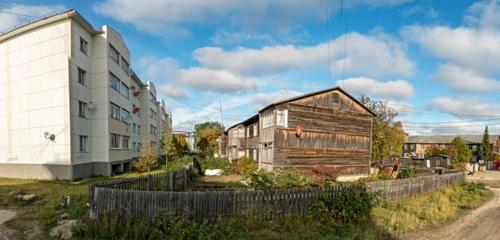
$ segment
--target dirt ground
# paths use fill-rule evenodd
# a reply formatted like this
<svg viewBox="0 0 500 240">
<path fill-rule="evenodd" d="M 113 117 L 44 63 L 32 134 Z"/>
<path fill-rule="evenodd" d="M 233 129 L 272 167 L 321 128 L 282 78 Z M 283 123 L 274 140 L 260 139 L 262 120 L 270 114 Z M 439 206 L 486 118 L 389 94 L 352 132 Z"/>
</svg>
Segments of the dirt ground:
<svg viewBox="0 0 500 240">
<path fill-rule="evenodd" d="M 466 181 L 475 182 L 479 182 L 483 183 L 494 192 L 494 197 L 483 205 L 462 216 L 458 219 L 443 226 L 438 226 L 434 229 L 428 229 L 404 236 L 402 239 L 420 240 L 432 240 L 436 239 L 443 240 L 500 240 L 500 171 L 488 171 L 478 173 L 473 176 L 468 176 Z"/>
</svg>

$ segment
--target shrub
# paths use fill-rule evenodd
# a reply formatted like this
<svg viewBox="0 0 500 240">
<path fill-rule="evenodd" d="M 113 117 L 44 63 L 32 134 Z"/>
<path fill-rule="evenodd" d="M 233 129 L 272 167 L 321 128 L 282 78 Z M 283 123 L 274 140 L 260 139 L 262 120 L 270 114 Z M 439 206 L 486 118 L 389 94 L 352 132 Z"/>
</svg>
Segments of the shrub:
<svg viewBox="0 0 500 240">
<path fill-rule="evenodd" d="M 321 197 L 317 202 L 313 204 L 310 210 L 311 216 L 315 218 L 319 217 L 324 219 L 330 217 L 335 221 L 343 223 L 353 222 L 365 220 L 369 218 L 376 199 L 375 195 L 368 192 L 365 186 L 361 184 L 345 184 L 334 196 L 326 195 Z"/>
<path fill-rule="evenodd" d="M 139 159 L 132 164 L 137 171 L 142 172 L 148 171 L 156 166 L 158 161 L 157 155 L 156 153 L 148 143 L 148 141 L 144 141 L 145 143 L 141 151 Z"/>
<path fill-rule="evenodd" d="M 246 173 L 248 174 L 244 177 L 250 187 L 257 189 L 286 188 L 299 188 L 317 186 L 315 182 L 311 177 L 304 175 L 298 173 L 292 170 L 282 170 L 278 172 L 268 172 L 262 169 L 255 172 Z"/>
<path fill-rule="evenodd" d="M 409 166 L 409 167 L 405 169 L 401 172 L 400 177 L 401 179 L 410 178 L 414 178 L 415 176 L 415 170 L 413 166 Z"/>
<path fill-rule="evenodd" d="M 258 168 L 257 162 L 253 159 L 248 157 L 243 157 L 239 159 L 238 158 L 236 165 L 237 166 L 233 166 L 232 171 L 234 173 L 243 175 L 247 173 L 256 171 Z"/>
<path fill-rule="evenodd" d="M 208 169 L 219 169 L 223 170 L 224 173 L 228 173 L 230 169 L 230 161 L 226 158 L 215 158 L 208 157 L 204 158 L 199 158 L 200 167 L 202 172 L 203 172 Z"/>
</svg>

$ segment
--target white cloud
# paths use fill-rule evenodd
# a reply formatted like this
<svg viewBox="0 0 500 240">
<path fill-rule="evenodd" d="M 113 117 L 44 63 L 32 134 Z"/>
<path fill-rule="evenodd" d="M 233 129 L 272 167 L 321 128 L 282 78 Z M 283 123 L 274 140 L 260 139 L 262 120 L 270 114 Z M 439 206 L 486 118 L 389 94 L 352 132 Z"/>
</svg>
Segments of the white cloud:
<svg viewBox="0 0 500 240">
<path fill-rule="evenodd" d="M 449 123 L 436 125 L 432 125 L 421 127 L 415 127 L 407 126 L 403 125 L 405 131 L 411 135 L 481 135 L 488 124 L 477 121 L 472 122 L 465 122 Z M 497 124 L 493 125 L 488 126 L 490 134 L 500 134 L 500 126 Z"/>
<path fill-rule="evenodd" d="M 496 0 L 491 0 L 487 1 L 482 1 L 474 3 L 467 11 L 465 17 L 465 21 L 472 26 L 475 26 L 481 29 L 485 29 L 498 30 L 500 26 L 500 1 Z"/>
<path fill-rule="evenodd" d="M 464 27 L 452 28 L 440 26 L 436 27 L 431 27 L 411 26 L 403 29 L 403 35 L 417 42 L 422 47 L 438 58 L 469 68 L 481 74 L 487 74 L 500 73 L 500 69 L 497 63 L 500 62 L 500 33 L 488 30 L 474 29 Z"/>
<path fill-rule="evenodd" d="M 372 97 L 401 100 L 401 99 L 412 98 L 415 96 L 415 91 L 412 85 L 408 81 L 404 80 L 397 80 L 384 82 L 369 78 L 363 77 L 355 77 L 337 81 L 337 85 L 350 92 L 361 94 Z"/>
<path fill-rule="evenodd" d="M 206 25 L 224 23 L 237 28 L 243 28 L 247 30 L 252 30 L 263 28 L 276 31 L 297 27 L 307 20 L 320 20 L 323 15 L 319 2 L 313 2 L 306 0 L 276 0 L 272 1 L 266 0 L 241 1 L 225 0 L 185 0 L 181 1 L 175 0 L 144 0 L 140 1 L 132 0 L 108 0 L 94 5 L 93 9 L 97 13 L 127 23 L 133 24 L 137 29 L 160 35 L 167 34 L 173 37 L 186 36 L 190 35 L 188 28 L 192 25 Z M 373 8 L 390 7 L 406 3 L 409 0 L 393 0 L 389 1 L 379 0 L 352 0 L 345 3 L 344 7 L 348 9 L 360 6 L 367 6 Z M 338 11 L 340 3 L 328 1 L 326 3 L 332 12 Z"/>
<path fill-rule="evenodd" d="M 464 97 L 460 98 L 444 97 L 438 97 L 430 101 L 429 106 L 434 109 L 450 114 L 459 118 L 466 119 L 479 119 L 500 118 L 500 112 L 497 110 L 500 109 L 500 103 L 490 102 L 484 102 Z"/>
<path fill-rule="evenodd" d="M 213 69 L 221 69 L 246 75 L 261 75 L 279 73 L 294 70 L 300 70 L 314 68 L 320 68 L 324 66 L 328 63 L 328 47 L 332 57 L 332 66 L 335 71 L 345 70 L 348 73 L 355 73 L 370 76 L 392 75 L 397 76 L 407 76 L 413 73 L 415 67 L 413 62 L 407 57 L 404 47 L 395 41 L 386 38 L 375 36 L 367 36 L 357 33 L 350 33 L 345 36 L 349 45 L 346 49 L 345 58 L 344 57 L 344 37 L 342 36 L 330 42 L 330 47 L 327 42 L 311 46 L 278 45 L 272 46 L 267 46 L 260 49 L 246 48 L 240 48 L 230 51 L 226 51 L 220 48 L 214 47 L 210 47 L 200 48 L 194 51 L 194 58 L 198 61 L 205 67 Z"/>
<path fill-rule="evenodd" d="M 160 59 L 149 56 L 139 58 L 138 68 L 147 78 L 155 81 L 159 87 L 159 90 L 168 96 L 179 98 L 187 98 L 190 96 L 184 88 L 187 87 L 215 92 L 228 93 L 243 92 L 249 90 L 253 90 L 257 88 L 257 80 L 250 78 L 246 78 L 236 74 L 222 70 L 214 70 L 197 67 L 188 68 L 184 69 L 180 67 L 178 61 L 168 57 Z"/>
<path fill-rule="evenodd" d="M 227 71 L 221 70 L 213 70 L 204 68 L 194 67 L 193 68 L 183 69 L 179 71 L 178 80 L 182 83 L 188 86 L 201 89 L 218 92 L 237 92 L 255 89 L 257 86 L 257 82 L 253 79 L 249 79 Z"/>
<path fill-rule="evenodd" d="M 438 79 L 446 81 L 451 88 L 458 91 L 465 92 L 479 92 L 496 91 L 500 90 L 500 82 L 495 79 L 482 76 L 472 70 L 463 68 L 459 66 L 451 64 L 441 64 L 438 68 L 435 77 Z"/>
<path fill-rule="evenodd" d="M 37 19 L 49 14 L 54 14 L 54 13 L 62 11 L 66 9 L 63 5 L 31 5 L 15 4 L 11 4 L 7 7 L 1 8 L 0 17 L 0 32 L 7 31 L 15 27 Z"/>
</svg>

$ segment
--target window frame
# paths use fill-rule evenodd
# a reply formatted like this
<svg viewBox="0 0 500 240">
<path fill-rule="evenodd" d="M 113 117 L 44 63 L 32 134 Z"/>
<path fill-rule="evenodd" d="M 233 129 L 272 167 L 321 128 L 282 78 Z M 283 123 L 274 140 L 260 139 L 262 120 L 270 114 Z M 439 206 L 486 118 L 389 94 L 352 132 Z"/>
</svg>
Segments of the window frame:
<svg viewBox="0 0 500 240">
<path fill-rule="evenodd" d="M 120 89 L 119 91 L 121 95 L 127 99 L 130 99 L 130 89 L 128 85 L 127 85 L 122 81 L 120 81 Z M 124 92 L 125 90 L 123 89 L 126 89 L 126 92 Z"/>
<path fill-rule="evenodd" d="M 87 71 L 86 71 L 79 67 L 77 67 L 78 75 L 78 82 L 81 84 L 85 86 L 87 86 L 86 81 Z"/>
<path fill-rule="evenodd" d="M 112 102 L 110 102 L 110 110 L 109 117 L 110 117 L 116 120 L 120 121 L 121 119 L 121 107 L 119 105 L 115 104 Z M 113 109 L 115 109 L 118 111 L 113 111 Z M 114 114 L 115 113 L 117 114 Z"/>
<path fill-rule="evenodd" d="M 130 149 L 130 137 L 126 136 L 121 136 L 121 149 Z"/>
<path fill-rule="evenodd" d="M 86 55 L 88 55 L 88 41 L 81 36 L 80 37 L 80 51 Z"/>
<path fill-rule="evenodd" d="M 114 74 L 110 71 L 108 76 L 109 80 L 108 80 L 110 88 L 121 94 L 120 90 L 121 80 Z M 113 82 L 116 82 L 116 89 L 114 86 Z"/>
<path fill-rule="evenodd" d="M 117 134 L 111 133 L 110 134 L 110 149 L 120 149 L 120 146 L 121 136 Z M 116 148 L 115 145 L 113 143 L 115 141 L 112 140 L 115 140 L 116 146 L 117 144 Z"/>
<path fill-rule="evenodd" d="M 125 123 L 128 123 L 128 119 L 130 116 L 130 112 L 123 108 L 121 108 L 120 111 L 120 120 Z M 126 117 L 125 115 L 126 112 Z"/>
<path fill-rule="evenodd" d="M 88 152 L 88 136 L 84 135 L 79 135 L 79 152 Z"/>
<path fill-rule="evenodd" d="M 121 56 L 117 49 L 110 43 L 109 44 L 108 49 L 108 54 L 109 58 L 111 58 L 115 63 L 120 64 L 120 58 Z M 116 55 L 116 56 L 113 55 L 117 54 Z"/>
<path fill-rule="evenodd" d="M 78 116 L 81 118 L 85 118 L 86 120 L 87 116 L 87 103 L 83 101 L 79 100 L 78 101 L 78 110 L 79 108 Z"/>
<path fill-rule="evenodd" d="M 121 56 L 120 67 L 128 76 L 129 74 L 130 64 L 122 57 L 124 56 Z"/>
</svg>

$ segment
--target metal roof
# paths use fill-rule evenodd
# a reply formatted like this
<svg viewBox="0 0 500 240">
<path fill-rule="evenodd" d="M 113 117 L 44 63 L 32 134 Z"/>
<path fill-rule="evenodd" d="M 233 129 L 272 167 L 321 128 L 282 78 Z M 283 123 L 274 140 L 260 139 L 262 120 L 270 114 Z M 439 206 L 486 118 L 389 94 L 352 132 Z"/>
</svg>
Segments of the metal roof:
<svg viewBox="0 0 500 240">
<path fill-rule="evenodd" d="M 461 137 L 464 141 L 466 143 L 475 143 L 480 144 L 482 141 L 482 135 L 435 135 L 431 136 L 408 136 L 406 139 L 406 143 L 410 143 L 431 144 L 448 144 L 452 142 L 455 137 Z M 489 138 L 490 143 L 493 143 L 500 138 L 500 135 L 490 135 Z"/>
<path fill-rule="evenodd" d="M 337 86 L 337 87 L 330 88 L 310 93 L 291 98 L 273 103 L 267 106 L 259 111 L 260 112 L 264 111 L 274 106 L 285 103 L 305 98 L 319 94 L 320 94 L 331 91 L 337 90 L 341 92 L 355 102 L 361 106 L 370 113 L 374 116 L 376 116 L 376 114 L 370 109 L 363 104 L 355 98 L 341 88 Z"/>
</svg>

